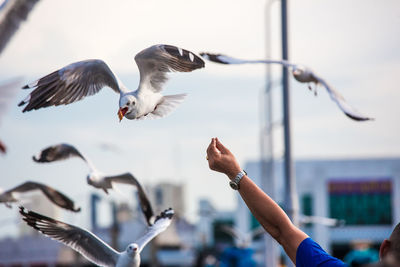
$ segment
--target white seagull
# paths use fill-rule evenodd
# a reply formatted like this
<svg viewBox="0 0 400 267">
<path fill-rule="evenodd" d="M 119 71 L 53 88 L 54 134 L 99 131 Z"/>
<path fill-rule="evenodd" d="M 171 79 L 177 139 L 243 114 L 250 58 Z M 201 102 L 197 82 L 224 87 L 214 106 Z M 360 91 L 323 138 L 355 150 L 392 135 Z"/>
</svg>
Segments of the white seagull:
<svg viewBox="0 0 400 267">
<path fill-rule="evenodd" d="M 134 243 L 129 244 L 125 250 L 121 252 L 116 251 L 103 241 L 89 231 L 42 215 L 31 211 L 27 211 L 22 207 L 20 207 L 20 212 L 24 220 L 27 224 L 45 235 L 66 245 L 77 251 L 90 261 L 99 266 L 112 267 L 110 266 L 121 267 L 138 267 L 140 264 L 140 253 L 147 243 L 160 233 L 164 231 L 170 224 L 174 213 L 172 209 L 164 210 L 156 219 L 154 224 L 148 227 L 146 233 Z"/>
<path fill-rule="evenodd" d="M 133 91 L 129 91 L 107 65 L 104 61 L 97 59 L 93 59 L 76 62 L 45 76 L 34 82 L 23 87 L 24 89 L 35 88 L 18 106 L 28 104 L 24 107 L 23 112 L 50 106 L 66 105 L 72 103 L 99 92 L 102 88 L 107 86 L 120 95 L 118 116 L 121 121 L 124 116 L 128 119 L 160 118 L 165 116 L 171 112 L 179 104 L 184 100 L 186 94 L 168 95 L 164 96 L 161 94 L 162 88 L 167 79 L 167 72 L 175 71 L 182 72 L 189 72 L 205 66 L 204 62 L 200 57 L 189 51 L 175 46 L 167 45 L 154 45 L 142 51 L 135 56 L 135 60 L 138 66 L 140 74 L 140 82 L 137 90 Z"/>
<path fill-rule="evenodd" d="M 41 163 L 45 163 L 63 160 L 70 158 L 77 157 L 86 162 L 90 170 L 89 174 L 87 176 L 87 183 L 96 188 L 101 189 L 108 194 L 108 190 L 113 188 L 113 183 L 119 183 L 132 185 L 136 187 L 138 194 L 141 208 L 146 218 L 148 225 L 151 225 L 154 218 L 154 213 L 150 202 L 143 188 L 134 176 L 130 173 L 125 173 L 118 175 L 110 176 L 98 171 L 88 158 L 83 156 L 74 146 L 67 144 L 58 144 L 46 148 L 39 152 L 38 155 L 32 157 L 35 162 Z"/>
<path fill-rule="evenodd" d="M 373 120 L 373 118 L 368 117 L 364 115 L 359 112 L 354 108 L 348 104 L 342 95 L 338 92 L 321 77 L 319 76 L 309 68 L 302 65 L 296 64 L 291 63 L 285 60 L 243 60 L 220 54 L 204 53 L 199 53 L 202 57 L 213 62 L 224 64 L 255 64 L 259 63 L 268 64 L 280 64 L 285 66 L 291 69 L 292 74 L 297 81 L 301 83 L 313 83 L 316 85 L 321 84 L 325 87 L 329 94 L 331 98 L 345 114 L 353 120 L 360 121 Z M 311 90 L 310 84 L 309 89 Z M 316 88 L 315 93 L 316 95 Z"/>
<path fill-rule="evenodd" d="M 58 206 L 65 209 L 75 212 L 79 212 L 81 209 L 80 207 L 76 207 L 74 202 L 69 198 L 62 193 L 56 190 L 49 186 L 36 182 L 28 181 L 15 187 L 9 190 L 0 193 L 0 203 L 4 203 L 7 207 L 11 208 L 10 203 L 21 201 L 20 194 L 25 193 L 32 191 L 39 190 L 52 202 Z"/>
<path fill-rule="evenodd" d="M 249 247 L 254 239 L 261 235 L 266 233 L 265 229 L 264 228 L 260 226 L 246 233 L 245 233 L 234 227 L 227 225 L 222 225 L 220 229 L 224 232 L 231 236 L 234 240 L 235 246 L 239 248 L 245 248 Z"/>
<path fill-rule="evenodd" d="M 300 215 L 299 218 L 300 223 L 303 224 L 313 223 L 323 225 L 330 227 L 340 227 L 345 225 L 345 220 L 326 217 L 316 216 L 312 216 Z"/>
</svg>

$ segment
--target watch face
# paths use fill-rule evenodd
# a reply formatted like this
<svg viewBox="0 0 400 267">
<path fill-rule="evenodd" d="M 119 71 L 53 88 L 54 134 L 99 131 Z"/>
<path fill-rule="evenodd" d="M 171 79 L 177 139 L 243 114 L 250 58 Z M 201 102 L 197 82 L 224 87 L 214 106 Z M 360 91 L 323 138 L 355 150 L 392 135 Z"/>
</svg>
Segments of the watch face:
<svg viewBox="0 0 400 267">
<path fill-rule="evenodd" d="M 238 190 L 238 185 L 235 183 L 231 181 L 230 180 L 229 185 L 230 185 L 232 189 L 237 190 Z"/>
</svg>

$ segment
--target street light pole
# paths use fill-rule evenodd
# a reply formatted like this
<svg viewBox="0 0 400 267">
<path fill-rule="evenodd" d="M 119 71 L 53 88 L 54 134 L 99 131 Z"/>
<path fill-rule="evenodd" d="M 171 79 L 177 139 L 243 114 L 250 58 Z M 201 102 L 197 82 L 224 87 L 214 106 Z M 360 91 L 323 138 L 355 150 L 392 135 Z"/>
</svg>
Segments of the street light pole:
<svg viewBox="0 0 400 267">
<path fill-rule="evenodd" d="M 284 155 L 284 166 L 285 188 L 285 208 L 287 213 L 294 224 L 298 226 L 298 200 L 296 188 L 296 183 L 292 159 L 291 144 L 291 134 L 290 111 L 290 98 L 289 77 L 289 73 L 287 67 L 283 66 L 282 84 L 283 90 L 283 115 L 284 137 L 285 150 Z M 288 32 L 287 9 L 287 0 L 281 0 L 281 16 L 282 38 L 282 60 L 289 60 L 288 51 Z"/>
<path fill-rule="evenodd" d="M 274 127 L 272 109 L 273 102 L 272 99 L 272 84 L 271 65 L 266 63 L 266 87 L 264 93 L 264 120 L 262 126 L 260 137 L 261 159 L 261 184 L 262 188 L 271 198 L 275 199 L 275 187 L 274 164 L 273 133 Z M 263 255 L 264 257 L 263 262 L 264 266 L 274 267 L 278 266 L 278 262 L 279 248 L 277 243 L 270 235 L 266 234 L 264 236 L 264 251 Z M 271 10 L 273 3 L 278 2 L 275 0 L 267 0 L 265 12 L 266 24 L 266 58 L 271 58 Z"/>
</svg>

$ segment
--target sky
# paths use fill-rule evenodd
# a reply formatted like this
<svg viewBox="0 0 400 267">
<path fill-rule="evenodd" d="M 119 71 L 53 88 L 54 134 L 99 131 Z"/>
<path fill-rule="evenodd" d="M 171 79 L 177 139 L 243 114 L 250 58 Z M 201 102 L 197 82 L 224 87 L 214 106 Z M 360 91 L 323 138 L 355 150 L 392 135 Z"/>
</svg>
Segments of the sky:
<svg viewBox="0 0 400 267">
<path fill-rule="evenodd" d="M 47 183 L 76 199 L 85 209 L 78 215 L 66 215 L 69 222 L 87 226 L 89 213 L 87 209 L 87 193 L 92 190 L 86 183 L 87 167 L 77 159 L 45 165 L 34 164 L 30 157 L 49 145 L 66 142 L 74 145 L 105 173 L 115 174 L 130 171 L 145 185 L 165 181 L 177 182 L 185 185 L 187 214 L 192 221 L 196 219 L 198 200 L 206 197 L 219 209 L 234 209 L 236 202 L 235 193 L 229 188 L 227 179 L 221 174 L 210 171 L 204 153 L 211 138 L 216 136 L 233 151 L 242 165 L 260 156 L 259 138 L 262 107 L 260 100 L 265 83 L 265 65 L 225 66 L 206 62 L 206 68 L 189 73 L 174 73 L 164 89 L 163 94 L 188 93 L 187 99 L 168 117 L 156 120 L 132 121 L 124 119 L 120 124 L 117 117 L 118 95 L 106 87 L 98 94 L 67 106 L 54 107 L 23 113 L 16 104 L 30 92 L 19 89 L 0 125 L 0 138 L 7 145 L 9 152 L 0 158 L 1 181 L 0 187 L 8 189 L 29 179 Z M 24 83 L 28 83 L 70 63 L 88 58 L 99 58 L 104 60 L 129 89 L 135 90 L 139 79 L 137 67 L 133 59 L 136 53 L 154 44 L 162 43 L 176 45 L 197 53 L 204 51 L 223 53 L 240 58 L 263 59 L 266 54 L 266 47 L 270 47 L 272 58 L 280 59 L 280 15 L 279 0 L 268 6 L 267 1 L 211 0 L 196 1 L 188 0 L 155 1 L 129 0 L 108 1 L 104 0 L 41 0 L 0 56 L 0 82 L 21 75 Z M 345 117 L 320 86 L 317 98 L 303 85 L 291 79 L 291 106 L 293 153 L 295 158 L 392 157 L 400 155 L 399 126 L 396 117 L 400 114 L 398 80 L 400 73 L 400 32 L 396 25 L 400 24 L 400 3 L 396 0 L 353 0 L 298 0 L 289 2 L 289 56 L 291 61 L 309 66 L 337 89 L 348 101 L 364 114 L 376 118 L 371 122 L 355 122 Z M 279 89 L 277 85 L 273 90 L 274 121 L 281 120 Z M 279 159 L 282 154 L 282 146 L 279 142 L 282 131 L 278 128 L 275 133 L 275 153 Z M 3 219 L 14 218 L 17 210 L 0 206 Z M 16 231 L 12 224 L 0 231 L 0 237 Z M 273 81 L 279 81 L 280 67 L 273 67 Z M 102 143 L 118 148 L 113 151 L 101 149 Z"/>
</svg>

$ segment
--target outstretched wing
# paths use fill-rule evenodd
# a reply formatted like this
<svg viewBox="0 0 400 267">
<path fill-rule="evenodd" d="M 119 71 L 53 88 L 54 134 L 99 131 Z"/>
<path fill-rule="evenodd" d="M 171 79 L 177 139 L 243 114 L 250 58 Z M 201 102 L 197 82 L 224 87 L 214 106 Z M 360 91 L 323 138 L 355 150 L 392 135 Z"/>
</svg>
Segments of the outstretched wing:
<svg viewBox="0 0 400 267">
<path fill-rule="evenodd" d="M 5 194 L 22 193 L 35 190 L 41 190 L 46 197 L 52 202 L 62 208 L 73 211 L 74 212 L 78 212 L 82 209 L 78 207 L 75 207 L 75 203 L 72 200 L 62 193 L 54 189 L 53 188 L 43 184 L 31 181 L 28 181 L 12 189 L 5 192 Z"/>
<path fill-rule="evenodd" d="M 80 158 L 86 162 L 93 171 L 95 169 L 91 162 L 82 155 L 74 146 L 64 143 L 56 145 L 50 146 L 46 148 L 41 151 L 35 156 L 31 158 L 36 162 L 41 163 L 45 163 L 57 161 L 64 160 L 74 157 L 76 157 Z"/>
<path fill-rule="evenodd" d="M 258 63 L 267 64 L 280 64 L 289 67 L 293 67 L 296 65 L 284 60 L 248 60 L 240 59 L 221 54 L 216 54 L 204 52 L 200 53 L 200 55 L 204 58 L 208 60 L 216 63 L 225 64 L 260 64 Z"/>
<path fill-rule="evenodd" d="M 149 226 L 152 224 L 152 220 L 154 216 L 154 213 L 150 202 L 142 186 L 141 185 L 134 176 L 130 173 L 124 173 L 124 174 L 113 176 L 109 176 L 104 178 L 104 179 L 107 183 L 109 186 L 109 188 L 112 188 L 112 183 L 116 183 L 129 184 L 135 186 L 137 189 L 140 203 L 141 209 L 146 218 L 146 220 Z"/>
<path fill-rule="evenodd" d="M 313 73 L 313 75 L 318 82 L 324 86 L 328 92 L 331 98 L 345 114 L 349 117 L 354 120 L 359 121 L 373 120 L 373 118 L 368 117 L 362 114 L 354 108 L 347 103 L 347 102 L 342 95 L 326 82 L 325 80 L 318 76 Z"/>
<path fill-rule="evenodd" d="M 261 226 L 258 227 L 252 230 L 250 234 L 251 234 L 251 239 L 252 239 L 256 238 L 266 233 L 266 230 Z"/>
<path fill-rule="evenodd" d="M 205 67 L 204 61 L 200 57 L 189 51 L 175 46 L 167 45 L 154 45 L 142 51 L 135 56 L 135 60 L 138 66 L 140 73 L 140 81 L 139 90 L 151 90 L 155 92 L 158 92 L 162 90 L 162 85 L 168 80 L 166 73 L 171 71 L 186 72 L 190 72 L 196 69 Z"/>
<path fill-rule="evenodd" d="M 345 220 L 338 219 L 326 217 L 316 216 L 312 216 L 300 215 L 300 223 L 305 224 L 309 223 L 313 223 L 327 226 L 332 227 L 339 227 L 344 225 L 345 224 Z"/>
<path fill-rule="evenodd" d="M 233 227 L 232 227 L 228 225 L 223 225 L 220 227 L 221 231 L 222 231 L 229 235 L 236 240 L 238 240 L 238 241 L 243 239 L 244 234 L 239 231 Z"/>
<path fill-rule="evenodd" d="M 59 221 L 31 211 L 25 211 L 26 208 L 20 207 L 20 213 L 23 217 L 23 219 L 28 225 L 44 234 L 45 235 L 62 243 L 70 247 L 78 252 L 95 264 L 102 266 L 115 266 L 118 260 L 119 253 L 105 243 L 96 236 L 90 232 L 81 228 Z"/>
<path fill-rule="evenodd" d="M 23 87 L 22 89 L 35 88 L 25 99 L 17 105 L 20 106 L 27 104 L 23 110 L 23 112 L 50 106 L 57 106 L 62 104 L 66 105 L 80 100 L 87 96 L 93 95 L 99 92 L 103 87 L 107 86 L 114 90 L 116 93 L 120 93 L 120 88 L 118 80 L 105 62 L 98 59 L 90 59 L 92 60 L 87 60 L 76 62 L 45 76 L 34 82 Z"/>
<path fill-rule="evenodd" d="M 148 242 L 149 242 L 156 236 L 160 233 L 166 230 L 167 228 L 171 223 L 172 218 L 174 214 L 174 210 L 170 208 L 162 212 L 161 213 L 156 219 L 153 225 L 148 227 L 146 233 L 140 238 L 136 241 L 139 247 L 139 252 L 145 247 Z"/>
</svg>

